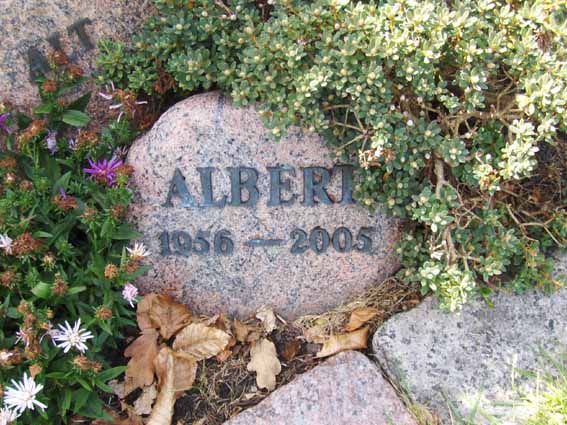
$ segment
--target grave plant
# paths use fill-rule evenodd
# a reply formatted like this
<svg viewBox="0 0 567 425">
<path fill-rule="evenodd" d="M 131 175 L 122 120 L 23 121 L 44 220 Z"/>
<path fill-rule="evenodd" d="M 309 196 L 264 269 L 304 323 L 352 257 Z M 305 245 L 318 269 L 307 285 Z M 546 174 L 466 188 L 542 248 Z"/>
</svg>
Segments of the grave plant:
<svg viewBox="0 0 567 425">
<path fill-rule="evenodd" d="M 545 257 L 551 248 L 564 247 L 567 235 L 565 203 L 566 56 L 566 3 L 549 0 L 512 1 L 494 0 L 394 0 L 359 2 L 344 0 L 269 0 L 265 2 L 246 0 L 154 0 L 159 13 L 150 19 L 130 44 L 102 42 L 99 60 L 101 82 L 111 82 L 130 90 L 159 96 L 169 91 L 180 95 L 217 88 L 230 95 L 238 105 L 256 105 L 276 140 L 292 125 L 320 133 L 341 159 L 358 164 L 356 199 L 371 209 L 383 207 L 406 223 L 405 235 L 398 248 L 403 267 L 399 275 L 407 282 L 420 282 L 423 294 L 434 292 L 444 307 L 455 312 L 473 295 L 487 296 L 504 281 L 518 292 L 534 285 L 552 287 L 560 284 L 551 276 L 551 261 Z"/>
<path fill-rule="evenodd" d="M 0 395 L 0 422 L 23 424 L 61 424 L 76 415 L 89 418 L 111 418 L 104 412 L 103 393 L 113 393 L 107 382 L 121 374 L 126 367 L 112 365 L 120 360 L 111 351 L 120 348 L 126 326 L 133 325 L 136 290 L 128 282 L 146 270 L 141 261 L 146 254 L 143 245 L 128 245 L 135 233 L 124 220 L 131 193 L 128 184 L 131 169 L 123 163 L 120 153 L 133 137 L 127 116 L 96 129 L 85 111 L 90 95 L 70 96 L 84 80 L 81 68 L 69 64 L 64 54 L 56 53 L 51 58 L 53 74 L 41 76 L 38 81 L 41 102 L 29 117 L 0 104 L 0 142 L 4 144 L 0 157 Z"/>
</svg>

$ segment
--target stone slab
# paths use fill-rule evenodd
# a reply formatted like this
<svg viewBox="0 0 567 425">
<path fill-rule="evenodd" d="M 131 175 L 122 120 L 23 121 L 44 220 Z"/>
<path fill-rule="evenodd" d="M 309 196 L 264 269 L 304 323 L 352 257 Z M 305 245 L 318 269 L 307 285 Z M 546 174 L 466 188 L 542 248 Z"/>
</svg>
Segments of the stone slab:
<svg viewBox="0 0 567 425">
<path fill-rule="evenodd" d="M 460 315 L 442 312 L 435 301 L 432 297 L 411 311 L 395 316 L 384 324 L 376 333 L 373 340 L 373 347 L 377 360 L 391 378 L 407 390 L 414 401 L 427 406 L 439 414 L 444 423 L 451 423 L 448 417 L 456 412 L 466 418 L 478 406 L 478 410 L 472 423 L 479 424 L 489 423 L 489 418 L 499 418 L 497 424 L 516 424 L 512 417 L 522 413 L 498 403 L 517 401 L 516 391 L 533 384 L 520 378 L 520 372 L 542 367 L 539 347 L 556 356 L 567 352 L 567 289 L 563 289 L 550 296 L 536 290 L 521 295 L 501 294 L 494 298 L 494 308 L 490 308 L 482 301 L 476 301 L 466 305 Z"/>
<path fill-rule="evenodd" d="M 337 167 L 330 151 L 317 135 L 304 135 L 297 131 L 277 143 L 269 139 L 258 115 L 252 108 L 237 108 L 218 93 L 207 93 L 184 100 L 167 111 L 148 133 L 134 143 L 127 160 L 135 169 L 133 179 L 138 192 L 129 213 L 152 254 L 146 259 L 153 269 L 135 282 L 144 291 L 167 290 L 195 310 L 207 313 L 223 312 L 241 316 L 253 314 L 264 305 L 272 307 L 284 317 L 293 318 L 305 313 L 318 313 L 338 304 L 390 275 L 399 266 L 392 247 L 400 235 L 396 221 L 348 202 L 348 190 L 343 190 L 345 171 Z M 325 195 L 311 191 L 306 181 L 315 184 L 328 173 L 328 204 L 323 203 Z M 255 176 L 257 181 L 251 192 L 237 185 Z M 202 184 L 209 179 L 212 190 L 208 204 Z M 285 171 L 278 177 L 271 176 L 268 167 Z M 334 247 L 332 237 L 338 232 L 339 247 Z M 291 205 L 275 205 L 280 201 L 294 200 Z M 250 193 L 257 190 L 257 201 L 250 200 Z M 279 177 L 279 197 L 273 192 Z M 352 247 L 347 248 L 346 238 L 352 238 Z M 323 250 L 326 236 L 329 245 Z M 313 236 L 316 247 L 308 240 Z"/>
<path fill-rule="evenodd" d="M 392 387 L 382 376 L 380 372 L 368 358 L 359 352 L 345 352 L 337 355 L 308 372 L 295 378 L 292 382 L 277 390 L 259 404 L 245 411 L 228 421 L 224 425 L 371 425 L 417 425 L 416 421 L 407 410 Z"/>
<path fill-rule="evenodd" d="M 152 11 L 151 2 L 140 0 L 0 0 L 0 71 L 0 101 L 6 101 L 17 107 L 24 108 L 34 105 L 38 95 L 36 86 L 31 81 L 29 68 L 40 69 L 51 46 L 59 44 L 64 52 L 71 58 L 72 62 L 82 66 L 88 76 L 95 68 L 96 57 L 98 53 L 97 42 L 103 39 L 125 40 L 138 29 L 141 23 Z"/>
</svg>

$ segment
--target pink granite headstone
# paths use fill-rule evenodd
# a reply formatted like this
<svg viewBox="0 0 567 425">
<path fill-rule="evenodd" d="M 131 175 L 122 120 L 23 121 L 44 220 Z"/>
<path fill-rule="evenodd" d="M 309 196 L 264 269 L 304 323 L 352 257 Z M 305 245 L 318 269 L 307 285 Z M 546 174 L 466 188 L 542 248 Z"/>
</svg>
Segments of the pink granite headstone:
<svg viewBox="0 0 567 425">
<path fill-rule="evenodd" d="M 278 142 L 271 141 L 254 108 L 236 108 L 217 92 L 190 97 L 168 110 L 147 134 L 135 142 L 129 153 L 128 162 L 135 168 L 134 179 L 137 195 L 129 214 L 152 254 L 148 259 L 152 269 L 135 283 L 145 292 L 167 290 L 196 310 L 206 313 L 226 312 L 245 317 L 266 304 L 290 319 L 304 314 L 321 312 L 345 301 L 392 274 L 398 266 L 392 246 L 399 236 L 396 222 L 380 213 L 373 213 L 355 203 L 353 196 L 353 166 L 336 161 L 319 136 L 302 134 L 298 131 Z"/>
</svg>

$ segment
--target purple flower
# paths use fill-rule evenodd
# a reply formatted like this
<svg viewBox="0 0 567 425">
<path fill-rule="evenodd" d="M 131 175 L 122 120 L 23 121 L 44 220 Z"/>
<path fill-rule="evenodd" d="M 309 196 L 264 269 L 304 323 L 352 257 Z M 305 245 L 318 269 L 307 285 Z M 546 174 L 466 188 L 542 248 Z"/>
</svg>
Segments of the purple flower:
<svg viewBox="0 0 567 425">
<path fill-rule="evenodd" d="M 10 113 L 2 113 L 4 114 L 0 114 L 0 128 L 8 134 L 11 134 L 11 131 L 6 124 L 6 122 L 11 115 Z"/>
<path fill-rule="evenodd" d="M 59 190 L 61 198 L 65 200 L 67 199 L 67 195 L 64 189 L 62 188 L 59 189 Z"/>
<path fill-rule="evenodd" d="M 107 186 L 111 186 L 115 183 L 116 172 L 117 168 L 124 164 L 122 161 L 114 156 L 110 160 L 106 160 L 106 159 L 95 162 L 90 159 L 88 161 L 91 168 L 84 168 L 83 170 L 86 174 L 90 174 L 95 179 L 100 182 L 106 182 Z"/>
<path fill-rule="evenodd" d="M 57 145 L 57 141 L 56 137 L 57 133 L 56 131 L 48 130 L 48 134 L 46 138 L 47 146 L 48 150 L 49 150 L 51 155 L 54 155 L 57 151 L 58 150 Z"/>
</svg>

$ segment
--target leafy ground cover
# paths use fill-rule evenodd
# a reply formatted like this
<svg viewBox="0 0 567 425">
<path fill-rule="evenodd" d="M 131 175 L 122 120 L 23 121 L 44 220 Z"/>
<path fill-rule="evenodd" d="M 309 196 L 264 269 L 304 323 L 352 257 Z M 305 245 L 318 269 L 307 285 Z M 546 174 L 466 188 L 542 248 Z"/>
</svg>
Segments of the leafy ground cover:
<svg viewBox="0 0 567 425">
<path fill-rule="evenodd" d="M 424 293 L 434 292 L 447 310 L 458 310 L 471 295 L 487 296 L 504 281 L 519 291 L 535 285 L 554 287 L 559 284 L 550 276 L 551 264 L 544 256 L 551 247 L 564 247 L 567 235 L 565 208 L 565 57 L 567 5 L 551 0 L 522 1 L 468 0 L 453 2 L 438 0 L 415 0 L 352 2 L 346 0 L 282 1 L 155 0 L 159 15 L 151 18 L 129 45 L 108 42 L 101 45 L 101 78 L 138 93 L 161 94 L 168 92 L 184 93 L 217 88 L 229 94 L 239 105 L 256 104 L 276 139 L 292 125 L 321 133 L 340 158 L 359 165 L 355 197 L 370 209 L 384 203 L 393 214 L 408 220 L 408 232 L 398 248 L 404 265 L 399 277 L 408 282 L 420 282 Z"/>
<path fill-rule="evenodd" d="M 105 416 L 102 394 L 113 391 L 106 382 L 123 373 L 124 367 L 111 364 L 112 352 L 123 345 L 124 329 L 135 324 L 133 307 L 138 292 L 130 282 L 147 269 L 141 264 L 146 253 L 142 244 L 128 244 L 137 235 L 125 221 L 126 210 L 132 195 L 128 185 L 131 168 L 123 163 L 125 148 L 134 136 L 127 116 L 114 120 L 94 131 L 89 115 L 85 111 L 91 95 L 70 97 L 71 91 L 84 81 L 81 69 L 68 63 L 68 59 L 59 51 L 51 56 L 53 72 L 38 80 L 41 102 L 29 117 L 2 105 L 0 135 L 4 148 L 0 154 L 0 345 L 0 393 L 3 397 L 1 423 L 17 418 L 17 424 L 57 424 L 66 422 L 66 418 L 75 415 L 91 418 Z"/>
</svg>

